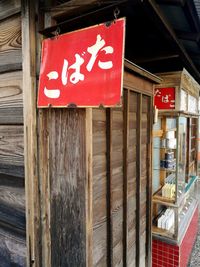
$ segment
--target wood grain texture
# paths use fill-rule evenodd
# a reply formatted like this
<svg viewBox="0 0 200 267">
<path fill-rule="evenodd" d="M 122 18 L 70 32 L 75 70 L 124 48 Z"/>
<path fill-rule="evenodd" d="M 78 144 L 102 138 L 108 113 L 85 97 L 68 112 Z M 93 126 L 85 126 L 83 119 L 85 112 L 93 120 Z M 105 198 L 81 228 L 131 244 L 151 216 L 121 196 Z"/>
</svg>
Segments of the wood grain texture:
<svg viewBox="0 0 200 267">
<path fill-rule="evenodd" d="M 127 258 L 128 244 L 128 194 L 128 148 L 129 142 L 128 144 L 129 128 L 129 109 L 130 91 L 128 90 L 124 90 L 123 114 L 123 120 L 124 124 L 123 129 L 124 129 L 123 134 L 123 265 L 127 267 L 127 262 L 128 256 Z"/>
<path fill-rule="evenodd" d="M 68 3 L 64 3 L 60 5 L 57 6 L 57 8 L 51 8 L 51 9 L 50 13 L 53 18 L 58 18 L 61 16 L 67 16 L 76 15 L 78 11 L 78 13 L 90 10 L 92 7 L 93 9 L 95 4 L 96 6 L 100 3 L 97 3 L 102 1 L 92 0 L 84 0 L 84 2 L 81 0 L 72 0 Z"/>
<path fill-rule="evenodd" d="M 129 72 L 125 72 L 124 75 L 124 88 L 128 89 L 132 91 L 143 93 L 147 95 L 152 95 L 153 93 L 153 87 L 151 82 L 147 80 L 141 79 L 140 77 L 136 76 Z"/>
<path fill-rule="evenodd" d="M 34 1 L 22 0 L 22 11 L 21 15 L 22 21 L 22 38 L 23 60 L 23 93 L 24 115 L 24 144 L 25 166 L 25 183 L 26 205 L 26 220 L 27 242 L 27 266 L 38 267 L 41 261 L 40 248 L 41 233 L 40 232 L 40 214 L 39 191 L 38 159 L 37 140 L 37 126 L 36 111 L 37 113 L 36 104 L 36 31 L 36 23 L 35 19 L 37 6 L 38 1 Z M 20 39 L 20 30 L 16 28 L 19 37 Z M 20 53 L 20 45 L 17 53 Z M 18 19 L 18 23 L 20 24 L 20 19 Z"/>
<path fill-rule="evenodd" d="M 22 86 L 22 72 L 20 71 L 14 71 L 16 72 L 12 72 L 1 74 L 0 75 L 0 124 L 23 124 L 23 107 Z"/>
<path fill-rule="evenodd" d="M 49 160 L 51 191 L 51 250 L 52 266 L 58 266 L 62 267 L 67 266 L 86 266 L 86 215 L 85 211 L 86 199 L 85 191 L 86 181 L 86 154 L 85 119 L 85 109 L 61 109 L 56 110 L 52 110 L 51 119 L 51 123 L 49 126 L 49 140 L 50 145 L 49 152 Z"/>
<path fill-rule="evenodd" d="M 42 179 L 40 183 L 40 189 L 41 193 L 40 198 L 40 205 L 41 227 L 41 242 L 42 248 L 41 246 L 42 261 L 41 266 L 51 266 L 51 244 L 50 221 L 50 184 L 49 161 L 49 122 L 51 119 L 51 111 L 47 109 L 40 109 L 38 115 L 38 124 L 39 122 L 38 128 L 39 138 L 38 138 L 40 150 L 39 148 L 39 162 L 41 163 L 39 166 L 39 174 Z"/>
<path fill-rule="evenodd" d="M 111 133 L 112 137 L 111 142 L 112 149 L 111 154 L 112 152 L 111 159 L 111 172 L 112 176 L 111 185 L 112 196 L 111 194 L 112 208 L 111 206 L 112 213 L 112 217 L 113 225 L 112 229 L 113 241 L 112 245 L 113 249 L 113 266 L 123 266 L 123 181 L 123 177 L 124 179 L 123 173 L 124 169 L 123 168 L 123 147 L 124 143 L 123 136 L 123 110 L 121 107 L 120 109 L 112 111 L 112 126 Z"/>
<path fill-rule="evenodd" d="M 136 136 L 137 140 L 136 151 L 136 196 L 136 266 L 142 266 L 141 263 L 141 256 L 140 258 L 141 252 L 141 243 L 142 241 L 140 235 L 140 218 L 141 214 L 140 205 L 141 182 L 141 127 L 142 107 L 142 94 L 137 94 L 137 127 Z"/>
<path fill-rule="evenodd" d="M 92 117 L 92 108 L 88 108 L 86 109 L 85 120 L 85 126 L 86 148 L 86 181 L 85 196 L 86 204 L 85 202 L 86 218 L 86 266 L 89 267 L 93 265 L 93 148 L 92 144 L 93 144 L 92 140 L 93 140 L 92 136 L 93 132 Z"/>
<path fill-rule="evenodd" d="M 0 22 L 0 72 L 10 71 L 23 68 L 22 67 L 22 63 L 21 34 L 21 17 L 18 15 L 9 18 Z"/>
<path fill-rule="evenodd" d="M 107 191 L 106 166 L 106 114 L 105 110 L 93 109 L 92 116 L 93 116 L 92 120 L 93 128 L 92 133 L 93 131 L 93 266 L 106 266 L 107 262 L 107 209 L 106 211 L 107 205 L 106 197 Z"/>
<path fill-rule="evenodd" d="M 135 266 L 136 254 L 136 146 L 137 142 L 136 138 L 137 116 L 136 117 L 137 105 L 137 93 L 133 92 L 130 92 L 129 95 L 128 118 L 127 126 L 128 130 L 127 141 L 127 266 Z"/>
<path fill-rule="evenodd" d="M 21 1 L 19 0 L 0 0 L 0 20 L 4 19 L 21 11 Z"/>
<path fill-rule="evenodd" d="M 24 173 L 24 154 L 23 147 L 24 149 L 23 138 L 24 138 L 23 131 L 23 126 L 13 125 L 0 125 L 0 173 L 3 173 L 16 176 L 20 176 L 22 177 Z"/>
<path fill-rule="evenodd" d="M 25 238 L 18 236 L 0 228 L 0 263 L 2 267 L 13 266 L 22 267 L 26 266 L 26 245 Z"/>
<path fill-rule="evenodd" d="M 9 186 L 0 186 L 0 227 L 1 229 L 5 229 L 10 232 L 16 235 L 25 237 L 25 193 L 24 188 L 13 187 Z"/>
</svg>

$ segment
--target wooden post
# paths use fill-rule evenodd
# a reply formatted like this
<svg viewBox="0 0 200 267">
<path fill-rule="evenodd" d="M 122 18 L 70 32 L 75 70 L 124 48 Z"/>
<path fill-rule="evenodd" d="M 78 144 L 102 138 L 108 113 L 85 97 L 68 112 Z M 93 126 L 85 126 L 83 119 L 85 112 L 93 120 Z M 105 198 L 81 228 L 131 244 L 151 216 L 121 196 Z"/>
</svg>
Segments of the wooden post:
<svg viewBox="0 0 200 267">
<path fill-rule="evenodd" d="M 148 136 L 149 134 L 148 141 L 148 160 L 147 179 L 147 218 L 146 216 L 147 223 L 146 230 L 147 228 L 147 232 L 146 251 L 146 266 L 148 267 L 152 266 L 152 255 L 151 257 L 152 251 L 152 143 L 153 123 L 153 114 L 152 110 L 153 104 L 153 98 L 151 98 L 148 109 L 148 115 L 149 113 L 148 120 L 149 118 L 148 127 Z"/>
<path fill-rule="evenodd" d="M 109 266 L 113 266 L 113 228 L 112 209 L 112 168 L 111 164 L 112 154 L 112 132 L 111 134 L 112 126 L 112 112 L 110 108 L 106 109 L 106 151 L 107 173 L 107 222 L 107 242 L 108 246 L 107 249 L 107 265 Z"/>
<path fill-rule="evenodd" d="M 49 125 L 48 123 L 51 119 L 51 114 L 50 110 L 44 109 L 39 111 L 38 118 L 38 131 L 39 139 L 38 137 L 39 151 L 39 162 L 41 162 L 39 167 L 40 187 L 40 205 L 41 227 L 41 249 L 42 259 L 41 266 L 51 266 L 51 243 L 50 220 L 51 216 L 50 211 L 50 179 L 49 152 L 50 148 L 49 133 Z"/>
<path fill-rule="evenodd" d="M 127 175 L 128 169 L 128 152 L 129 128 L 129 96 L 130 92 L 129 90 L 125 90 L 124 93 L 124 113 L 123 111 L 124 117 L 124 129 L 123 144 L 124 148 L 123 153 L 123 162 L 124 160 L 123 167 L 124 179 L 123 198 L 123 234 L 124 238 L 123 243 L 123 262 L 124 266 L 127 266 L 127 253 L 128 243 L 127 239 L 128 231 L 127 208 L 128 194 L 127 189 L 128 191 L 128 173 Z"/>
<path fill-rule="evenodd" d="M 27 266 L 33 266 L 35 267 L 40 266 L 40 229 L 39 220 L 40 214 L 39 209 L 40 205 L 39 200 L 39 195 L 38 172 L 37 165 L 38 161 L 37 148 L 37 137 L 36 106 L 36 49 L 35 26 L 35 9 L 38 4 L 34 1 L 22 0 L 22 32 L 23 76 L 23 88 L 24 110 L 24 138 L 25 172 L 26 209 L 26 221 L 27 243 Z"/>
<path fill-rule="evenodd" d="M 92 164 L 92 154 L 93 150 L 92 133 L 92 108 L 87 108 L 86 111 L 86 266 L 89 267 L 93 266 L 93 260 L 92 256 L 93 248 L 93 196 L 93 185 Z"/>
<path fill-rule="evenodd" d="M 139 266 L 140 266 L 140 202 L 141 182 L 141 129 L 142 109 L 142 94 L 139 94 L 138 97 L 137 119 L 137 145 L 136 156 L 137 164 L 136 171 L 137 169 L 136 184 L 136 265 Z"/>
</svg>

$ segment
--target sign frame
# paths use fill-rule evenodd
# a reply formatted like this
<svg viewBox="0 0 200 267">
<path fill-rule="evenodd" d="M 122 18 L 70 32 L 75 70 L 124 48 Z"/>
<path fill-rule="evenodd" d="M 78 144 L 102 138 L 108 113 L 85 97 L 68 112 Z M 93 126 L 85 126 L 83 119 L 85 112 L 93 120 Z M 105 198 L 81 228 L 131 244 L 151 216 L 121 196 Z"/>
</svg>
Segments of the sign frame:
<svg viewBox="0 0 200 267">
<path fill-rule="evenodd" d="M 122 105 L 123 85 L 124 63 L 125 35 L 125 18 L 120 18 L 120 19 L 107 23 L 103 23 L 86 28 L 67 33 L 51 38 L 45 39 L 42 45 L 41 64 L 38 91 L 37 108 L 46 108 L 51 107 L 55 108 L 90 107 L 97 107 L 101 106 L 106 107 L 117 107 Z M 64 57 L 68 55 L 69 51 L 68 48 L 66 53 L 63 48 L 59 51 L 55 51 L 56 44 L 65 42 L 64 38 L 69 41 L 72 37 L 72 46 L 68 41 L 68 45 L 74 51 L 73 44 L 76 43 L 75 36 L 78 34 L 86 37 L 85 45 L 90 39 L 89 33 L 94 37 L 95 34 L 96 39 L 92 38 L 93 42 L 83 53 L 78 52 L 74 55 L 73 59 L 76 62 L 72 62 L 72 56 L 69 56 L 69 61 Z M 94 60 L 94 49 L 104 40 L 104 47 L 101 46 L 100 57 L 97 64 L 98 53 L 92 66 L 92 56 Z M 109 35 L 113 37 L 114 33 L 121 37 L 122 42 L 120 43 L 118 38 L 114 47 L 113 48 L 109 42 Z M 58 60 L 58 65 L 61 71 L 57 71 L 54 61 L 56 52 L 61 54 L 64 58 Z M 96 81 L 94 75 L 91 75 L 92 70 L 96 71 L 99 70 Z M 86 77 L 85 73 L 89 73 L 89 81 L 85 81 L 82 76 Z M 81 73 L 81 68 L 86 65 L 87 70 L 83 73 Z M 95 84 L 92 91 L 90 89 L 92 80 Z M 45 82 L 49 87 L 49 83 L 53 84 L 52 88 L 45 86 Z M 118 59 L 116 56 L 115 51 L 120 54 Z M 50 67 L 48 64 L 49 60 L 48 57 L 50 57 Z M 60 97 L 62 95 L 62 100 L 57 101 Z M 89 69 L 89 64 L 94 68 Z M 72 73 L 71 69 L 75 69 L 74 73 Z M 112 35 L 109 29 L 113 30 Z M 83 91 L 83 95 L 80 94 L 81 90 Z M 82 64 L 78 64 L 82 59 Z M 95 97 L 95 89 L 97 95 Z M 84 55 L 86 59 L 84 62 Z"/>
</svg>

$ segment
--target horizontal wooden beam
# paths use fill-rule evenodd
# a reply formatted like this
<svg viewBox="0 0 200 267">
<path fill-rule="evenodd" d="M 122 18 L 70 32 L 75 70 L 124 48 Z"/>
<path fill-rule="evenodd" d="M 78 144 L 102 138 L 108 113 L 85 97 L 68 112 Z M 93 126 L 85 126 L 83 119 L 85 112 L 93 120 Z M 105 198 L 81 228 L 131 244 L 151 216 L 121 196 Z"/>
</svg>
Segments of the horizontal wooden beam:
<svg viewBox="0 0 200 267">
<path fill-rule="evenodd" d="M 197 64 L 197 61 L 200 66 L 200 54 L 193 54 L 195 53 L 191 54 L 191 56 L 192 60 L 196 62 Z"/>
<path fill-rule="evenodd" d="M 191 41 L 198 42 L 200 39 L 200 32 L 191 32 L 181 31 L 177 30 L 176 33 L 176 34 L 179 39 Z"/>
<path fill-rule="evenodd" d="M 113 1 L 113 3 L 102 7 L 98 7 L 98 8 L 94 10 L 90 10 L 86 9 L 88 10 L 80 14 L 76 9 L 76 15 L 79 14 L 78 16 L 74 16 L 70 18 L 69 13 L 62 22 L 58 23 L 53 26 L 44 29 L 40 29 L 39 32 L 45 36 L 50 37 L 56 36 L 55 35 L 55 33 L 58 28 L 61 30 L 61 33 L 66 31 L 71 30 L 74 28 L 80 27 L 80 25 L 84 25 L 84 27 L 91 26 L 91 22 L 90 22 L 92 19 L 96 22 L 94 23 L 98 23 L 102 22 L 102 16 L 108 15 L 109 19 L 111 19 L 111 14 L 113 17 L 113 9 L 116 5 L 119 7 L 123 4 L 129 1 L 127 0 L 121 0 L 120 2 L 118 1 Z"/>
<path fill-rule="evenodd" d="M 9 71 L 8 73 L 0 74 L 0 124 L 23 124 L 23 102 L 22 95 L 23 97 L 22 86 L 22 72 L 20 71 L 15 71 L 13 72 Z"/>
<path fill-rule="evenodd" d="M 194 1 L 190 0 L 188 0 L 185 5 L 183 9 L 184 9 L 184 12 L 188 22 L 193 31 L 198 32 L 200 32 L 200 23 L 198 15 L 196 8 L 194 4 Z"/>
<path fill-rule="evenodd" d="M 1 35 L 0 42 L 0 72 L 3 72 L 17 69 L 21 69 L 22 59 L 21 38 L 21 17 L 18 15 L 14 15 L 16 16 L 13 16 L 8 19 L 2 21 L 0 25 L 0 37 Z M 1 5 L 0 8 L 1 10 Z"/>
<path fill-rule="evenodd" d="M 144 0 L 141 4 L 144 9 L 145 7 L 145 9 L 147 13 L 153 21 L 156 27 L 166 36 L 172 44 L 172 45 L 176 47 L 176 48 L 179 53 L 184 65 L 199 83 L 200 81 L 200 73 L 194 64 L 191 58 L 188 54 L 181 42 L 177 38 L 176 34 L 169 23 L 166 19 L 161 10 L 154 0 Z"/>
<path fill-rule="evenodd" d="M 124 65 L 125 69 L 130 70 L 142 76 L 143 77 L 144 77 L 149 80 L 154 82 L 155 83 L 161 83 L 162 81 L 163 80 L 159 77 L 138 66 L 132 62 L 126 59 L 125 58 Z"/>
<path fill-rule="evenodd" d="M 8 18 L 8 17 L 20 12 L 21 10 L 21 1 L 19 0 L 14 0 L 4 1 L 6 0 L 2 1 L 2 0 L 0 2 L 0 20 L 2 20 L 6 18 Z"/>
<path fill-rule="evenodd" d="M 184 6 L 187 0 L 158 0 L 156 1 L 158 4 L 167 5 L 173 5 L 180 6 Z"/>
<path fill-rule="evenodd" d="M 169 59 L 178 58 L 179 56 L 179 54 L 175 53 L 171 54 L 173 53 L 168 53 L 170 54 L 157 55 L 146 57 L 134 58 L 134 60 L 137 64 L 146 63 L 158 61 L 168 60 Z"/>
<path fill-rule="evenodd" d="M 49 13 L 50 16 L 55 19 L 59 18 L 61 16 L 77 15 L 78 12 L 80 14 L 91 9 L 93 9 L 96 7 L 102 7 L 106 5 L 114 4 L 118 4 L 121 2 L 123 2 L 123 0 L 79 0 L 71 0 L 71 1 L 55 6 L 52 7 L 52 4 L 50 7 L 46 6 L 44 7 L 44 11 Z"/>
</svg>

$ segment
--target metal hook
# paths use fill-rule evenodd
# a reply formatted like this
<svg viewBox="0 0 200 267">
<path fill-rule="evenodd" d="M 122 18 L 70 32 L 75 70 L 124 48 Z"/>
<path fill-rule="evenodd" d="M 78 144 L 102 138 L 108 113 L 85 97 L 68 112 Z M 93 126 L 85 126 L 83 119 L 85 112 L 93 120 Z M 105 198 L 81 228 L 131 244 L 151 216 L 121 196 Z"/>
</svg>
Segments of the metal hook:
<svg viewBox="0 0 200 267">
<path fill-rule="evenodd" d="M 57 39 L 61 31 L 59 27 L 58 26 L 55 32 L 55 35 L 56 39 Z"/>
<path fill-rule="evenodd" d="M 118 20 L 117 19 L 120 13 L 120 11 L 118 7 L 116 7 L 114 11 L 114 20 Z"/>
</svg>

